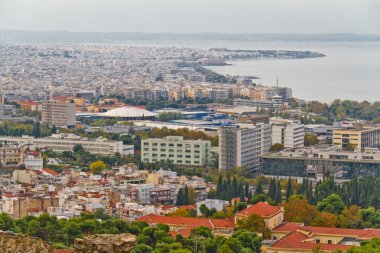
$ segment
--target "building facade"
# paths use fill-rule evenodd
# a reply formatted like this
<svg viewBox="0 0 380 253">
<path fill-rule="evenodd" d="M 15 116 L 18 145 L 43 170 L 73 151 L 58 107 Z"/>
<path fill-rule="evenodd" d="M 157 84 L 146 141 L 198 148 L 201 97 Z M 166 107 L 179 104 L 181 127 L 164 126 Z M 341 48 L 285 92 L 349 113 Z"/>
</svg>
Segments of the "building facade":
<svg viewBox="0 0 380 253">
<path fill-rule="evenodd" d="M 222 170 L 231 169 L 242 166 L 246 168 L 251 174 L 259 173 L 259 164 L 258 131 L 255 126 L 250 126 L 246 125 L 245 127 L 236 126 L 228 127 L 221 127 L 219 130 L 219 169 Z"/>
<path fill-rule="evenodd" d="M 42 107 L 41 122 L 50 126 L 65 127 L 74 127 L 76 122 L 76 118 L 75 105 L 74 103 L 69 103 L 53 100 L 42 103 Z"/>
<path fill-rule="evenodd" d="M 184 140 L 182 136 L 168 136 L 163 138 L 151 138 L 142 140 L 141 144 L 142 156 L 142 161 L 146 163 L 153 163 L 162 160 L 169 160 L 176 164 L 194 166 L 206 166 L 210 164 L 211 156 L 211 141 L 205 140 Z"/>
<path fill-rule="evenodd" d="M 0 143 L 5 144 L 23 146 L 29 147 L 31 149 L 37 148 L 51 150 L 57 152 L 72 151 L 76 145 L 81 145 L 84 149 L 84 150 L 94 154 L 111 155 L 117 153 L 123 154 L 123 150 L 124 150 L 122 141 L 111 141 L 104 138 L 91 139 L 85 138 L 80 138 L 79 136 L 67 134 L 55 134 L 50 137 L 39 138 L 35 138 L 30 136 L 14 137 L 8 136 L 0 136 Z"/>
<path fill-rule="evenodd" d="M 304 125 L 300 124 L 292 123 L 288 124 L 273 124 L 272 127 L 272 145 L 279 143 L 279 144 L 283 144 L 285 148 L 290 148 L 303 147 L 304 145 L 304 136 L 305 134 L 304 129 Z"/>
<path fill-rule="evenodd" d="M 368 147 L 380 147 L 380 126 L 375 128 L 361 129 L 333 129 L 333 144 L 339 146 L 344 149 L 348 149 L 358 147 L 361 151 Z"/>
</svg>

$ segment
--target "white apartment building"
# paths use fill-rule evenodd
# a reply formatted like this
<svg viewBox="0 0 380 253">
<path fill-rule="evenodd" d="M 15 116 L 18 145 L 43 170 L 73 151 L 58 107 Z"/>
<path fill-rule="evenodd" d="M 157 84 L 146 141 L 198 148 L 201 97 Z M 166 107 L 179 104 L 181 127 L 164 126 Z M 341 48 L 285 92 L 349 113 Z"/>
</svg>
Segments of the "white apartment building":
<svg viewBox="0 0 380 253">
<path fill-rule="evenodd" d="M 255 174 L 259 172 L 259 156 L 258 129 L 255 125 L 247 124 L 242 124 L 238 126 L 226 127 L 221 127 L 219 130 L 219 170 L 231 169 L 242 166 L 247 168 L 251 174 Z"/>
<path fill-rule="evenodd" d="M 76 118 L 75 105 L 74 103 L 67 103 L 59 101 L 54 100 L 50 100 L 43 103 L 42 102 L 42 107 L 41 122 L 50 126 L 54 125 L 58 127 L 71 127 L 75 126 L 76 122 Z"/>
<path fill-rule="evenodd" d="M 211 156 L 211 141 L 207 140 L 184 140 L 182 136 L 168 136 L 163 138 L 151 138 L 142 140 L 141 145 L 141 158 L 143 162 L 149 163 L 153 163 L 162 160 L 169 160 L 176 164 L 194 166 L 205 166 L 210 164 Z"/>
<path fill-rule="evenodd" d="M 279 144 L 283 144 L 285 148 L 294 148 L 303 147 L 304 145 L 304 136 L 305 134 L 304 129 L 304 125 L 300 124 L 292 123 L 286 123 L 280 124 L 276 123 L 272 125 L 272 145 L 279 143 Z"/>
<path fill-rule="evenodd" d="M 22 146 L 28 147 L 31 149 L 35 149 L 35 148 L 51 150 L 57 152 L 69 151 L 73 151 L 73 149 L 76 145 L 80 145 L 87 151 L 93 154 L 112 155 L 116 153 L 119 153 L 123 155 L 124 147 L 122 141 L 113 141 L 100 137 L 96 139 L 82 138 L 76 135 L 72 134 L 54 134 L 50 137 L 36 138 L 29 136 L 14 137 L 8 136 L 0 136 L 0 143 L 4 144 Z"/>
</svg>

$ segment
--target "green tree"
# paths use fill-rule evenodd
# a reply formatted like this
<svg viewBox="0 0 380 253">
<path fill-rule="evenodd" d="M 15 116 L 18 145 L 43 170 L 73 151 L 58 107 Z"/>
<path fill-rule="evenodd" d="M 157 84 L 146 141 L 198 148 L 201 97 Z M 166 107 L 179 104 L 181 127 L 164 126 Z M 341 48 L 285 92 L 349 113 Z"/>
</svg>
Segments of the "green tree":
<svg viewBox="0 0 380 253">
<path fill-rule="evenodd" d="M 315 145 L 319 143 L 319 141 L 317 137 L 317 135 L 308 133 L 304 135 L 304 145 L 306 146 L 310 146 Z"/>
<path fill-rule="evenodd" d="M 270 147 L 269 151 L 274 152 L 278 152 L 284 150 L 284 145 L 279 143 L 276 143 Z"/>
<path fill-rule="evenodd" d="M 239 219 L 237 222 L 237 225 L 238 229 L 241 229 L 249 231 L 254 232 L 262 233 L 263 238 L 265 239 L 269 239 L 271 235 L 270 231 L 266 226 L 264 221 L 260 216 L 255 214 L 252 214 L 247 217 L 248 218 L 243 219 Z"/>
<path fill-rule="evenodd" d="M 286 194 L 286 201 L 288 201 L 289 197 L 293 194 L 292 185 L 292 181 L 290 177 L 289 178 L 287 183 Z"/>
<path fill-rule="evenodd" d="M 349 253 L 380 253 L 380 238 L 374 238 L 373 240 L 367 241 L 362 242 L 360 247 L 353 247 L 346 252 Z"/>
<path fill-rule="evenodd" d="M 184 189 L 182 188 L 180 188 L 178 192 L 177 197 L 176 206 L 180 206 L 184 205 L 184 200 L 185 198 L 184 193 Z"/>
<path fill-rule="evenodd" d="M 336 215 L 340 214 L 345 207 L 345 205 L 341 199 L 339 195 L 335 194 L 331 194 L 331 195 L 319 202 L 318 201 L 317 208 L 319 211 L 332 213 Z"/>
</svg>

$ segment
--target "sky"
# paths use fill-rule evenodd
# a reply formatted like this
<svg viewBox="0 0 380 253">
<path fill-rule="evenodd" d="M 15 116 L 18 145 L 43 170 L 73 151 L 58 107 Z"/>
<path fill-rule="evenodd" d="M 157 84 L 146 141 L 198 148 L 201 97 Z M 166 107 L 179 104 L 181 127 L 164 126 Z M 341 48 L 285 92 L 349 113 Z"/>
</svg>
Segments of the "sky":
<svg viewBox="0 0 380 253">
<path fill-rule="evenodd" d="M 207 32 L 230 33 L 341 33 L 380 34 L 380 0 L 0 0 L 0 29 L 32 31 L 61 31 L 84 32 L 152 32 L 188 33 Z"/>
</svg>

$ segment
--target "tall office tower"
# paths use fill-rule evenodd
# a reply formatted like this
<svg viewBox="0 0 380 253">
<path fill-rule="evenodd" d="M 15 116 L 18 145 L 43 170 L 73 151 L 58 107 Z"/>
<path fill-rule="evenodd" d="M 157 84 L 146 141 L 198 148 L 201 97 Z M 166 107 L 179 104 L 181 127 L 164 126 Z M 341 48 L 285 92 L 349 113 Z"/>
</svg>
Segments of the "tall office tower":
<svg viewBox="0 0 380 253">
<path fill-rule="evenodd" d="M 285 123 L 281 123 L 279 124 L 273 124 L 272 127 L 272 145 L 279 143 L 279 144 L 283 144 L 285 148 L 290 148 L 303 147 L 304 145 L 304 136 L 305 134 L 304 129 L 304 125 L 300 124 L 292 123 L 287 124 Z"/>
<path fill-rule="evenodd" d="M 42 120 L 41 120 L 43 124 L 47 124 L 51 126 L 56 125 L 54 126 L 61 127 L 74 127 L 76 122 L 75 104 L 73 103 L 67 103 L 59 101 L 54 100 L 50 100 L 43 103 L 42 104 Z"/>
<path fill-rule="evenodd" d="M 254 125 L 243 125 L 228 127 L 221 127 L 219 130 L 219 170 L 232 169 L 238 167 L 245 167 L 249 171 L 251 175 L 257 174 L 260 170 L 259 165 L 258 130 Z"/>
</svg>

